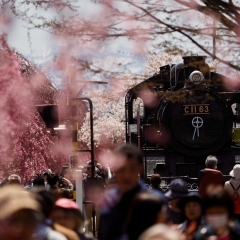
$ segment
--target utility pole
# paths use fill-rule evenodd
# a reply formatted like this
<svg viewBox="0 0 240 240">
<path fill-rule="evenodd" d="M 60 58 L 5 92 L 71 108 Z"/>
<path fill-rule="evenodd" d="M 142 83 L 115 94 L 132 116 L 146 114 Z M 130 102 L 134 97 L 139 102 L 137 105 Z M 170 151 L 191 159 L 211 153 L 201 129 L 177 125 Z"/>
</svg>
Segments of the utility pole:
<svg viewBox="0 0 240 240">
<path fill-rule="evenodd" d="M 68 77 L 69 75 L 68 84 L 68 105 L 71 111 L 70 110 L 71 114 L 72 146 L 72 154 L 70 157 L 70 163 L 73 167 L 74 168 L 78 162 L 78 154 L 81 152 L 91 152 L 92 174 L 94 176 L 95 167 L 94 162 L 94 150 L 93 127 L 93 110 L 92 101 L 88 98 L 80 98 L 78 97 L 82 91 L 85 86 L 89 84 L 107 84 L 107 82 L 99 81 L 77 81 L 77 73 L 78 69 L 77 67 L 77 63 L 74 57 L 72 57 L 71 62 L 68 68 Z M 77 111 L 78 101 L 86 101 L 89 103 L 90 109 L 90 125 L 91 145 L 91 149 L 80 150 L 78 146 L 78 130 Z M 82 88 L 78 89 L 80 88 L 76 84 L 81 83 L 83 84 Z M 73 194 L 74 199 L 76 200 L 76 191 L 74 191 Z"/>
<path fill-rule="evenodd" d="M 78 132 L 77 112 L 77 101 L 75 100 L 77 92 L 76 79 L 77 72 L 77 68 L 75 63 L 73 59 L 72 58 L 68 69 L 69 78 L 68 81 L 69 89 L 68 96 L 68 102 L 70 109 L 71 116 L 72 144 L 72 154 L 69 158 L 69 162 L 71 166 L 74 169 L 78 163 L 78 138 L 77 140 Z M 76 192 L 74 189 L 73 193 L 73 197 L 76 201 Z"/>
<path fill-rule="evenodd" d="M 71 117 L 72 123 L 71 121 L 72 127 L 72 144 L 74 160 L 77 160 L 78 155 L 79 154 L 75 151 L 78 150 L 78 146 L 77 133 L 78 129 L 77 114 L 77 101 L 75 100 L 77 93 L 76 79 L 77 69 L 76 64 L 73 62 L 71 62 L 70 69 L 70 103 L 71 113 Z"/>
</svg>

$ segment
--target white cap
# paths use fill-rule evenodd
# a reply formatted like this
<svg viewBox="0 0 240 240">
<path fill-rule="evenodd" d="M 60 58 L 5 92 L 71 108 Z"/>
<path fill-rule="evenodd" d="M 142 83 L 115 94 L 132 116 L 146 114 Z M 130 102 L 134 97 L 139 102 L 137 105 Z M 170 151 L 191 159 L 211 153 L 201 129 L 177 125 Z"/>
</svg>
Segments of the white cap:
<svg viewBox="0 0 240 240">
<path fill-rule="evenodd" d="M 238 164 L 234 166 L 233 170 L 229 173 L 230 175 L 231 176 L 235 178 L 236 179 L 240 179 L 240 164 Z"/>
</svg>

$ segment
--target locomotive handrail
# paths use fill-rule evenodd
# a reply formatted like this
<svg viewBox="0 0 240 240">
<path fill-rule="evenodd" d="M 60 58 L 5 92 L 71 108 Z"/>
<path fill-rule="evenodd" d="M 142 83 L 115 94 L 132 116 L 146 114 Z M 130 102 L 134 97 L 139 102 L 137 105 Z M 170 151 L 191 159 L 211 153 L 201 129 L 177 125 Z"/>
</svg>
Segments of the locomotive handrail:
<svg viewBox="0 0 240 240">
<path fill-rule="evenodd" d="M 173 176 L 165 177 L 161 177 L 162 180 L 168 180 L 166 179 L 172 180 L 178 178 L 187 179 L 192 180 L 196 180 L 199 178 L 193 178 L 186 175 L 187 176 Z M 228 175 L 223 175 L 224 178 L 228 178 L 229 176 L 229 178 L 232 176 Z M 147 178 L 150 178 L 151 176 L 152 175 L 147 175 Z"/>
<path fill-rule="evenodd" d="M 188 190 L 192 191 L 196 191 L 198 190 L 198 186 L 197 182 L 198 178 L 191 178 L 188 176 L 173 176 L 169 177 L 161 177 L 162 181 L 163 180 L 161 184 L 160 185 L 161 188 L 164 192 L 170 189 L 171 189 L 170 183 L 173 179 L 180 178 L 181 178 L 187 181 Z M 224 179 L 227 180 L 232 177 L 229 175 L 223 175 Z M 192 183 L 191 182 L 190 184 L 187 180 L 196 181 Z M 149 178 L 149 175 L 148 176 Z"/>
<path fill-rule="evenodd" d="M 195 183 L 191 184 L 187 184 L 188 188 L 188 190 L 190 190 L 197 191 L 198 189 L 198 185 Z M 170 184 L 166 184 L 168 185 L 161 185 L 161 187 L 164 192 L 170 189 L 171 189 Z"/>
<path fill-rule="evenodd" d="M 172 180 L 178 178 L 187 179 L 192 180 L 196 180 L 199 178 L 192 178 L 186 175 L 184 176 L 173 176 L 165 177 L 161 177 L 162 180 L 168 180 L 166 179 Z M 152 176 L 150 175 L 146 176 L 149 178 Z"/>
</svg>

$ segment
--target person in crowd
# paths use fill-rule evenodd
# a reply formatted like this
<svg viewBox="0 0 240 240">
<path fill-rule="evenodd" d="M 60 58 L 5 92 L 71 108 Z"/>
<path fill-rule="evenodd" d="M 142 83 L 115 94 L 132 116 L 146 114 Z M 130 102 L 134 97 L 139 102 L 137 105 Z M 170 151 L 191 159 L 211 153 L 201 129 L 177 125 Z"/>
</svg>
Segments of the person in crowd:
<svg viewBox="0 0 240 240">
<path fill-rule="evenodd" d="M 150 188 L 163 192 L 160 186 L 161 182 L 161 178 L 160 174 L 153 174 L 150 179 Z"/>
<path fill-rule="evenodd" d="M 231 197 L 229 193 L 220 186 L 217 187 L 213 185 L 208 188 L 205 196 L 203 200 L 203 213 L 206 220 L 206 225 L 199 230 L 195 236 L 196 240 L 212 239 L 221 240 L 235 240 L 240 239 L 240 228 L 232 220 L 234 212 L 234 204 Z"/>
<path fill-rule="evenodd" d="M 59 179 L 59 188 L 61 189 L 65 189 L 63 190 L 68 191 L 70 196 L 72 197 L 73 195 L 73 191 L 74 187 L 70 180 L 69 180 L 66 178 L 62 176 L 60 176 Z"/>
<path fill-rule="evenodd" d="M 88 223 L 87 227 L 89 232 L 93 232 L 93 220 L 92 211 L 95 210 L 96 220 L 96 227 L 98 227 L 99 223 L 99 212 L 95 209 L 95 205 L 100 198 L 103 192 L 105 187 L 104 184 L 102 177 L 96 174 L 95 169 L 96 171 L 96 168 L 92 169 L 92 165 L 88 165 L 87 168 L 87 176 L 83 179 L 84 199 L 85 203 L 84 206 L 86 217 L 87 223 Z M 94 171 L 94 177 L 93 175 L 92 170 L 95 170 Z"/>
<path fill-rule="evenodd" d="M 106 185 L 106 189 L 108 190 L 114 188 L 118 187 L 117 186 L 116 180 L 114 176 L 109 179 L 108 180 Z"/>
<path fill-rule="evenodd" d="M 202 211 L 202 198 L 196 193 L 192 192 L 188 194 L 188 196 L 180 200 L 178 204 L 179 209 L 181 209 L 184 214 L 186 218 L 186 220 L 181 224 L 176 227 L 185 235 L 186 239 L 186 240 L 190 240 L 194 239 L 194 235 L 203 224 Z"/>
<path fill-rule="evenodd" d="M 157 224 L 149 228 L 140 235 L 139 240 L 184 240 L 184 238 L 175 230 L 171 228 L 170 228 L 166 225 L 161 224 Z"/>
<path fill-rule="evenodd" d="M 59 176 L 55 174 L 48 174 L 47 178 L 47 182 L 50 187 L 49 188 L 50 191 L 53 191 L 59 188 Z"/>
<path fill-rule="evenodd" d="M 1 181 L 0 187 L 2 187 L 8 184 L 8 177 L 7 178 L 3 179 L 2 183 Z"/>
<path fill-rule="evenodd" d="M 71 183 L 75 180 L 72 177 L 71 170 L 70 172 L 69 168 L 63 168 L 62 166 L 62 170 L 59 178 L 59 182 L 60 188 L 62 188 L 67 189 L 72 191 L 73 189 L 73 183 Z"/>
<path fill-rule="evenodd" d="M 87 161 L 86 165 L 87 163 L 87 167 L 88 165 L 92 165 L 92 160 L 88 160 L 90 161 Z M 93 161 L 95 168 L 97 165 L 97 160 L 95 160 Z"/>
<path fill-rule="evenodd" d="M 55 203 L 55 206 L 52 212 L 51 217 L 54 223 L 57 223 L 63 226 L 76 232 L 81 240 L 90 240 L 94 239 L 83 234 L 80 230 L 83 224 L 83 216 L 77 204 L 73 201 L 69 199 L 64 198 L 60 198 L 62 199 L 58 199 Z"/>
<path fill-rule="evenodd" d="M 59 189 L 54 190 L 53 193 L 55 200 L 55 201 L 61 198 L 65 198 L 72 199 L 72 197 L 69 191 L 68 190 L 59 188 Z"/>
<path fill-rule="evenodd" d="M 73 178 L 71 173 L 73 173 L 68 169 L 70 168 L 63 168 L 62 166 L 62 171 L 59 177 L 59 187 L 60 189 L 64 189 L 65 190 L 64 192 L 68 191 L 71 199 L 72 197 L 73 199 L 73 195 L 75 180 Z M 67 196 L 66 196 L 67 198 L 69 197 Z"/>
<path fill-rule="evenodd" d="M 47 181 L 47 178 L 49 174 L 48 172 L 44 172 L 43 171 L 42 176 L 44 180 L 45 187 L 48 191 L 50 187 Z"/>
<path fill-rule="evenodd" d="M 22 190 L 24 190 L 21 186 L 15 185 L 16 186 L 10 185 L 4 185 L 0 190 L 0 240 L 30 240 L 37 224 L 40 212 L 39 211 L 39 204 L 34 198 L 31 193 L 27 193 Z"/>
<path fill-rule="evenodd" d="M 45 187 L 45 185 L 44 178 L 39 176 L 35 178 L 34 177 L 32 184 L 33 187 Z"/>
<path fill-rule="evenodd" d="M 120 239 L 123 240 L 137 240 L 141 234 L 142 233 L 148 228 L 155 224 L 160 223 L 165 224 L 167 220 L 167 207 L 165 206 L 162 198 L 150 192 L 141 192 L 143 193 L 139 193 L 133 201 L 132 204 L 127 221 L 127 223 L 124 236 Z"/>
<path fill-rule="evenodd" d="M 102 177 L 104 184 L 106 183 L 107 176 L 107 172 L 106 168 L 101 165 L 101 164 L 97 162 L 96 168 L 97 166 L 97 171 L 98 175 Z"/>
<path fill-rule="evenodd" d="M 64 177 L 63 176 L 62 180 L 64 184 L 64 188 L 70 191 L 73 191 L 74 185 L 73 184 L 68 178 Z"/>
<path fill-rule="evenodd" d="M 39 222 L 32 237 L 32 240 L 68 240 L 65 236 L 58 232 L 52 229 L 54 228 L 54 227 L 52 223 L 49 218 L 49 217 L 54 205 L 54 198 L 51 192 L 47 191 L 44 187 L 44 185 L 43 184 L 43 188 L 34 188 L 30 191 L 35 194 L 35 198 L 38 202 L 40 206 L 40 209 L 44 217 L 41 222 Z"/>
<path fill-rule="evenodd" d="M 211 184 L 218 185 L 223 185 L 223 175 L 217 168 L 218 161 L 216 157 L 212 155 L 209 155 L 206 159 L 205 163 L 206 167 L 206 168 L 201 170 L 199 173 L 198 180 L 199 193 L 203 198 L 209 185 L 213 185 Z"/>
<path fill-rule="evenodd" d="M 181 199 L 186 197 L 188 194 L 188 188 L 187 183 L 183 180 L 179 178 L 171 181 L 170 186 L 170 190 L 167 190 L 169 191 L 165 193 L 165 196 L 169 199 L 168 206 L 169 223 L 175 224 L 179 224 L 183 222 L 185 220 L 183 212 L 179 209 L 178 204 Z"/>
<path fill-rule="evenodd" d="M 240 164 L 236 164 L 233 169 L 230 173 L 231 179 L 225 183 L 224 187 L 232 197 L 232 198 L 234 202 L 235 208 L 234 214 L 235 212 L 235 216 L 240 222 Z"/>
<path fill-rule="evenodd" d="M 11 184 L 21 184 L 21 179 L 19 175 L 15 174 L 11 174 L 8 178 L 8 183 Z"/>
<path fill-rule="evenodd" d="M 125 144 L 121 145 L 114 150 L 114 160 L 115 166 L 113 166 L 113 170 L 115 174 L 115 178 L 117 187 L 106 191 L 103 197 L 100 210 L 101 216 L 100 215 L 99 231 L 98 236 L 99 240 L 113 240 L 117 239 L 123 235 L 124 231 L 124 225 L 126 221 L 127 216 L 131 206 L 131 203 L 135 196 L 139 193 L 147 190 L 145 186 L 140 182 L 138 180 L 138 176 L 143 170 L 143 161 L 142 152 L 134 145 Z M 166 198 L 160 193 L 158 194 L 164 199 Z"/>
<path fill-rule="evenodd" d="M 105 185 L 106 175 L 105 170 L 102 165 L 95 160 L 94 160 L 95 172 L 98 176 L 102 177 L 104 183 Z M 86 173 L 87 175 L 88 173 L 87 167 L 92 165 L 92 161 L 91 160 L 87 162 Z"/>
</svg>

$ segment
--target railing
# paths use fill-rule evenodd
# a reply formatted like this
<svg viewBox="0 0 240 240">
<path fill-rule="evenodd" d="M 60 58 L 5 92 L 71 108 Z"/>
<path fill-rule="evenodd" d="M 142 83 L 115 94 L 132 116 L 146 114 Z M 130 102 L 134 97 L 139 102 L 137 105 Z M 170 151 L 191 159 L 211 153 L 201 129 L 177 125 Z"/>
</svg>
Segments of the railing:
<svg viewBox="0 0 240 240">
<path fill-rule="evenodd" d="M 188 184 L 188 190 L 191 191 L 198 191 L 198 185 L 195 183 L 191 183 L 193 184 L 188 183 L 187 186 Z M 170 188 L 170 184 L 162 184 L 160 185 L 161 189 L 165 192 L 168 191 L 171 187 Z"/>
<path fill-rule="evenodd" d="M 188 190 L 193 191 L 198 191 L 198 178 L 191 178 L 187 176 L 176 176 L 172 177 L 161 177 L 162 181 L 160 186 L 164 192 L 169 190 L 170 188 L 170 184 L 173 179 L 180 178 L 186 181 L 188 186 Z M 229 175 L 224 175 L 224 182 L 229 180 L 232 177 Z M 148 176 L 148 180 L 150 183 L 150 177 L 152 176 Z"/>
</svg>

